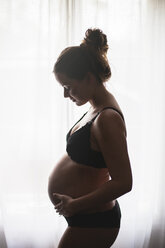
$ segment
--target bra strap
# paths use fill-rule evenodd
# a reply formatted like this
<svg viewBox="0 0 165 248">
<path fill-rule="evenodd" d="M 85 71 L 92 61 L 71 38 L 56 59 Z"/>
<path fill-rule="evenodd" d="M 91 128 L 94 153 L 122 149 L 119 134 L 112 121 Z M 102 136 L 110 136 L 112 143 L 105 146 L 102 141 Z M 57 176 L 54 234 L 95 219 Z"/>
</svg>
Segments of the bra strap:
<svg viewBox="0 0 165 248">
<path fill-rule="evenodd" d="M 119 113 L 123 120 L 125 122 L 123 114 L 117 109 L 113 107 L 106 107 L 104 108 L 100 111 L 99 111 L 95 117 L 91 120 L 93 122 L 97 117 L 100 113 L 107 109 L 112 109 Z"/>
</svg>

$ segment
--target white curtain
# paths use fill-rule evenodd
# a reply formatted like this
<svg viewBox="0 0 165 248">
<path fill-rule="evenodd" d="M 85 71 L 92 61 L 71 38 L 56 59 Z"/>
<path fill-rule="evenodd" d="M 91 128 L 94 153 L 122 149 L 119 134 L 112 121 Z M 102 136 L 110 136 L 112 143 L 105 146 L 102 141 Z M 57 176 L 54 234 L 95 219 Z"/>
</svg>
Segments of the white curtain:
<svg viewBox="0 0 165 248">
<path fill-rule="evenodd" d="M 65 136 L 68 129 L 89 106 L 76 107 L 63 97 L 62 90 L 55 80 L 52 71 L 54 62 L 62 49 L 69 45 L 79 45 L 84 35 L 85 30 L 90 27 L 100 27 L 107 35 L 110 47 L 108 55 L 112 71 L 112 77 L 106 87 L 115 95 L 125 115 L 128 135 L 128 144 L 134 179 L 134 186 L 132 192 L 118 199 L 122 210 L 122 224 L 118 238 L 113 247 L 118 248 L 165 248 L 165 197 L 164 193 L 165 183 L 164 155 L 165 135 L 164 129 L 165 121 L 165 0 L 159 0 L 61 0 L 0 0 L 0 7 L 0 248 L 56 248 L 61 235 L 67 226 L 64 219 L 56 214 L 47 194 L 47 184 L 49 175 L 53 167 L 65 150 Z"/>
</svg>

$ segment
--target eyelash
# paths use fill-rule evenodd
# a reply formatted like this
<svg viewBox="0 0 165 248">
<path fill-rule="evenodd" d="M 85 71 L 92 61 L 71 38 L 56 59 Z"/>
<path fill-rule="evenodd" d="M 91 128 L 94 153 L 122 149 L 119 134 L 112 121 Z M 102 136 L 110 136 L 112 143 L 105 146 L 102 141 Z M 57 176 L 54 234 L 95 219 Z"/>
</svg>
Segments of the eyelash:
<svg viewBox="0 0 165 248">
<path fill-rule="evenodd" d="M 70 90 L 70 87 L 68 86 L 62 86 L 65 88 L 63 89 Z"/>
</svg>

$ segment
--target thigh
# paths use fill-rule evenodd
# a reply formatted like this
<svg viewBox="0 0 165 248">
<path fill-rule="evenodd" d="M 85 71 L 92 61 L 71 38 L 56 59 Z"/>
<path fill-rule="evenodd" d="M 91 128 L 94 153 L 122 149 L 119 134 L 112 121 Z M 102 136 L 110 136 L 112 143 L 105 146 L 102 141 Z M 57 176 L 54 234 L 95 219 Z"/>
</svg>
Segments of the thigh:
<svg viewBox="0 0 165 248">
<path fill-rule="evenodd" d="M 68 227 L 62 237 L 59 244 L 58 248 L 106 248 L 110 248 L 116 239 L 119 231 L 119 228 L 86 228 L 72 227 Z"/>
</svg>

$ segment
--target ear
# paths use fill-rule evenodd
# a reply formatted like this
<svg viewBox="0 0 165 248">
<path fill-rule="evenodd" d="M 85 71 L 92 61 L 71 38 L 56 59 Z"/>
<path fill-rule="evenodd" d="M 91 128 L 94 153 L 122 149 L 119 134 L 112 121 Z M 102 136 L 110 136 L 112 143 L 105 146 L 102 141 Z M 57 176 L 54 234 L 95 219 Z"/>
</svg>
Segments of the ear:
<svg viewBox="0 0 165 248">
<path fill-rule="evenodd" d="M 96 83 L 96 81 L 97 81 L 95 76 L 92 72 L 88 72 L 86 75 L 86 79 L 88 82 L 89 83 Z"/>
</svg>

